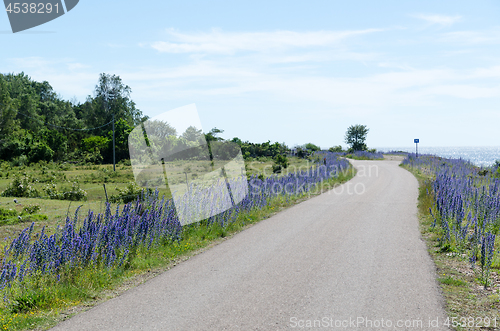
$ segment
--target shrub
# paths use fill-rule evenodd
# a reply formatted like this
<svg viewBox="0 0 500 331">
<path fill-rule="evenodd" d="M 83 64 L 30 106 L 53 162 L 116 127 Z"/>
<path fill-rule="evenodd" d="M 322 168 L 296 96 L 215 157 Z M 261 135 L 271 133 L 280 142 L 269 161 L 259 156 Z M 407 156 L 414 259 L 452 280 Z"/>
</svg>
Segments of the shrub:
<svg viewBox="0 0 500 331">
<path fill-rule="evenodd" d="M 10 163 L 11 167 L 16 167 L 23 166 L 27 164 L 28 164 L 28 159 L 26 155 L 21 155 L 17 157 L 14 157 Z"/>
<path fill-rule="evenodd" d="M 121 203 L 119 202 L 127 203 L 135 201 L 142 196 L 143 192 L 143 188 L 139 186 L 134 182 L 130 182 L 127 186 L 126 188 L 122 189 L 117 188 L 115 189 L 119 192 L 117 195 L 113 195 L 109 197 L 110 202 L 115 203 Z M 152 194 L 153 190 L 148 188 L 146 192 L 146 193 L 151 194 Z"/>
<path fill-rule="evenodd" d="M 312 152 L 320 151 L 321 149 L 320 147 L 316 145 L 311 143 L 308 143 L 304 145 L 305 149 L 306 149 Z"/>
<path fill-rule="evenodd" d="M 303 149 L 299 147 L 298 149 L 297 147 L 297 156 L 300 158 L 305 158 L 309 155 L 308 151 Z"/>
<path fill-rule="evenodd" d="M 16 176 L 7 189 L 1 193 L 1 196 L 6 197 L 38 197 L 39 195 L 37 190 L 31 186 L 32 181 L 30 177 L 26 176 L 20 177 Z"/>
<path fill-rule="evenodd" d="M 28 214 L 34 214 L 41 210 L 41 209 L 40 205 L 36 204 L 29 204 L 23 208 L 23 213 Z"/>
<path fill-rule="evenodd" d="M 123 159 L 119 161 L 118 164 L 125 166 L 131 166 L 131 162 L 130 159 Z"/>
<path fill-rule="evenodd" d="M 500 178 L 500 160 L 496 160 L 492 168 L 493 177 Z"/>
<path fill-rule="evenodd" d="M 332 147 L 329 148 L 329 150 L 330 152 L 341 153 L 343 152 L 342 146 L 340 145 Z"/>
<path fill-rule="evenodd" d="M 49 146 L 44 143 L 38 143 L 34 145 L 33 145 L 28 155 L 28 158 L 30 162 L 37 162 L 41 160 L 50 161 L 54 155 L 54 152 Z"/>
<path fill-rule="evenodd" d="M 96 151 L 88 152 L 84 153 L 83 158 L 85 163 L 90 164 L 101 164 L 103 160 L 103 157 L 98 149 L 94 150 Z"/>
<path fill-rule="evenodd" d="M 288 160 L 286 156 L 282 155 L 277 155 L 275 158 L 275 163 L 272 168 L 273 168 L 273 173 L 281 173 L 282 169 L 287 168 L 288 166 Z"/>
<path fill-rule="evenodd" d="M 43 189 L 50 199 L 64 200 L 79 201 L 87 199 L 87 192 L 80 188 L 78 183 L 73 182 L 71 188 L 67 188 L 60 191 L 57 188 L 56 184 L 52 183 L 48 184 Z"/>
<path fill-rule="evenodd" d="M 16 217 L 17 215 L 17 211 L 13 209 L 8 209 L 0 207 L 0 220 L 3 220 Z"/>
</svg>

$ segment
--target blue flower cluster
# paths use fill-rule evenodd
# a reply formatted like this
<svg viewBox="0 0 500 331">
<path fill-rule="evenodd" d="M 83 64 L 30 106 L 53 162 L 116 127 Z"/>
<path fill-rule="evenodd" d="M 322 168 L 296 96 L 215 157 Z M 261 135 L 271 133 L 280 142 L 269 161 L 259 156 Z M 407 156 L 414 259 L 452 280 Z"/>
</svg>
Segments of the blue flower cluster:
<svg viewBox="0 0 500 331">
<path fill-rule="evenodd" d="M 354 151 L 356 152 L 352 153 L 355 157 L 367 159 L 382 159 L 384 158 L 383 153 L 379 152 L 371 153 L 373 152 L 363 151 Z"/>
<path fill-rule="evenodd" d="M 432 184 L 432 192 L 435 202 L 434 206 L 429 210 L 434 219 L 434 226 L 440 225 L 443 234 L 441 240 L 442 244 L 454 241 L 459 248 L 469 250 L 471 263 L 473 267 L 479 259 L 483 272 L 490 269 L 494 252 L 494 241 L 500 225 L 500 180 L 490 176 L 491 172 L 481 168 L 476 167 L 470 162 L 460 159 L 446 159 L 430 155 L 421 155 L 417 158 L 414 154 L 409 154 L 402 164 L 417 168 L 434 177 Z"/>
<path fill-rule="evenodd" d="M 6 248 L 0 267 L 0 290 L 11 286 L 16 281 L 22 282 L 26 277 L 47 274 L 51 274 L 58 278 L 66 271 L 81 267 L 104 267 L 111 268 L 121 266 L 127 259 L 132 251 L 140 247 L 150 248 L 155 245 L 161 245 L 180 240 L 183 229 L 178 218 L 173 200 L 159 199 L 157 190 L 154 194 L 147 194 L 135 202 L 124 205 L 121 210 L 118 205 L 114 214 L 108 203 L 105 214 L 94 214 L 91 210 L 79 225 L 78 208 L 73 219 L 67 218 L 65 225 L 61 227 L 52 235 L 46 235 L 45 228 L 38 234 L 33 234 L 34 224 L 24 230 Z M 273 176 L 262 180 L 256 177 L 249 178 L 249 194 L 237 205 L 208 219 L 208 225 L 217 222 L 223 227 L 235 220 L 241 212 L 263 207 L 269 204 L 271 197 L 297 195 L 310 192 L 322 181 L 349 170 L 349 162 L 333 153 L 324 153 L 321 158 L 323 162 L 302 171 L 282 176 Z"/>
</svg>

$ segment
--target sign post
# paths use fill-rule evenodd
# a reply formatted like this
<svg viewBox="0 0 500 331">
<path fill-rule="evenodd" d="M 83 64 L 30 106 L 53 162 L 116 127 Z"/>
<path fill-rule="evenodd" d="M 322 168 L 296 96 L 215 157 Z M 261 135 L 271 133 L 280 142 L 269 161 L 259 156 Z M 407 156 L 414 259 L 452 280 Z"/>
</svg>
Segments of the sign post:
<svg viewBox="0 0 500 331">
<path fill-rule="evenodd" d="M 414 143 L 416 144 L 416 156 L 418 159 L 418 147 L 419 139 L 414 139 Z"/>
</svg>

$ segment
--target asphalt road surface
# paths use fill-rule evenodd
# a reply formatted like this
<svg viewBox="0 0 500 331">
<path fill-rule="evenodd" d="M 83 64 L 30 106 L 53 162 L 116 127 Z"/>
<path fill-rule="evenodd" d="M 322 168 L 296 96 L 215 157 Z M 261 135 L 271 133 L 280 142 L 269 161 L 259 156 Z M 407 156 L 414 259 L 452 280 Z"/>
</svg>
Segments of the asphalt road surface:
<svg viewBox="0 0 500 331">
<path fill-rule="evenodd" d="M 319 330 L 445 330 L 443 303 L 435 277 L 435 268 L 420 237 L 416 212 L 418 184 L 413 175 L 398 166 L 399 161 L 352 161 L 359 172 L 353 180 L 335 189 L 292 207 L 236 235 L 232 238 L 180 264 L 151 280 L 117 297 L 63 322 L 52 330 Z"/>
</svg>

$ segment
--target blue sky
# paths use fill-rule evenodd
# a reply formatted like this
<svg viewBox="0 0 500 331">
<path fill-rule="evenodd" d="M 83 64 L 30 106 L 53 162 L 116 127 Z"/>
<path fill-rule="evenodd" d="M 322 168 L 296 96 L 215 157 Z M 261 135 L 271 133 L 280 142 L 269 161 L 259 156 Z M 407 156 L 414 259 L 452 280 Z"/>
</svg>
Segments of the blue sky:
<svg viewBox="0 0 500 331">
<path fill-rule="evenodd" d="M 12 34 L 6 13 L 0 14 L 0 73 L 23 72 L 39 81 L 47 80 L 62 97 L 82 102 L 92 92 L 100 73 L 118 74 L 132 89 L 132 98 L 143 113 L 152 117 L 166 111 L 192 103 L 196 104 L 205 132 L 214 126 L 224 130 L 223 138 L 237 137 L 255 142 L 278 141 L 292 145 L 312 142 L 326 148 L 344 143 L 344 133 L 350 124 L 364 124 L 370 128 L 367 141 L 368 147 L 411 146 L 414 138 L 419 138 L 422 146 L 468 146 L 499 145 L 500 97 L 500 2 L 496 1 L 216 1 L 117 1 L 109 2 L 82 0 L 72 11 L 53 21 L 23 32 Z"/>
</svg>

